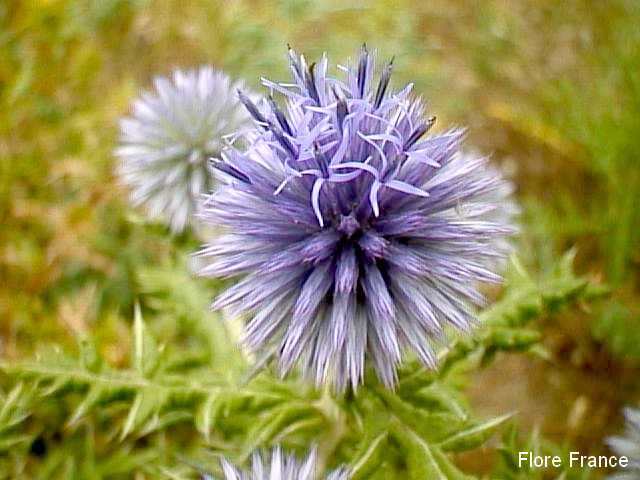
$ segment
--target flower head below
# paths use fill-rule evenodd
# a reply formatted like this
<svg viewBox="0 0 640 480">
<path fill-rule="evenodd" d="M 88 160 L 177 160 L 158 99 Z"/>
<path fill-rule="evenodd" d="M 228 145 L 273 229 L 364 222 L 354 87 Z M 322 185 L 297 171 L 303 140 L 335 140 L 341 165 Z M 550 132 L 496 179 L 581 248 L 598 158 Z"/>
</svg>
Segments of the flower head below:
<svg viewBox="0 0 640 480">
<path fill-rule="evenodd" d="M 271 96 L 260 106 L 243 95 L 239 96 L 256 122 L 256 129 L 247 135 L 245 150 L 230 148 L 215 165 L 223 182 L 204 203 L 200 215 L 203 221 L 224 227 L 225 233 L 211 240 L 199 253 L 209 263 L 199 271 L 203 276 L 245 277 L 215 300 L 215 308 L 228 308 L 231 314 L 249 313 L 244 339 L 249 348 L 267 357 L 276 356 L 283 375 L 298 364 L 307 376 L 343 391 L 350 384 L 354 389 L 363 379 L 366 358 L 370 359 L 381 381 L 392 388 L 404 348 L 411 350 L 429 367 L 435 367 L 434 343 L 444 338 L 447 326 L 467 331 L 474 322 L 473 305 L 484 303 L 476 283 L 501 281 L 492 268 L 507 251 L 505 237 L 514 232 L 509 215 L 500 213 L 509 187 L 497 170 L 488 167 L 488 160 L 460 153 L 464 132 L 456 129 L 429 135 L 436 118 L 425 116 L 422 100 L 411 95 L 411 85 L 395 93 L 390 89 L 391 61 L 382 68 L 379 80 L 374 82 L 374 57 L 364 46 L 355 65 L 340 68 L 347 77 L 343 80 L 329 76 L 327 56 L 309 66 L 304 57 L 288 52 L 293 83 L 283 84 L 262 80 L 271 92 L 283 95 L 287 106 L 282 110 Z"/>
<path fill-rule="evenodd" d="M 626 422 L 626 431 L 624 436 L 613 437 L 607 438 L 607 443 L 613 452 L 619 456 L 624 456 L 628 458 L 628 466 L 614 475 L 607 477 L 612 480 L 621 480 L 628 479 L 628 480 L 640 478 L 640 409 L 628 407 L 624 410 L 624 414 Z"/>
<path fill-rule="evenodd" d="M 207 164 L 209 156 L 219 156 L 228 136 L 249 126 L 250 117 L 238 100 L 235 92 L 242 84 L 233 84 L 225 74 L 210 67 L 189 71 L 175 71 L 171 78 L 157 77 L 154 82 L 155 93 L 145 93 L 134 103 L 132 115 L 121 120 L 121 142 L 115 153 L 121 161 L 118 170 L 122 182 L 132 189 L 131 197 L 133 204 L 145 204 L 151 218 L 164 218 L 174 232 L 180 232 L 187 226 L 198 202 L 199 196 L 209 192 L 213 185 L 213 176 Z"/>
<path fill-rule="evenodd" d="M 264 460 L 259 453 L 254 453 L 252 457 L 251 466 L 251 471 L 242 472 L 225 459 L 221 460 L 225 480 L 317 480 L 317 454 L 315 448 L 302 462 L 292 455 L 285 455 L 279 447 L 275 447 L 272 451 L 270 459 Z M 326 476 L 326 480 L 348 480 L 348 474 L 344 469 L 339 469 Z M 212 476 L 206 474 L 202 477 L 206 480 L 214 480 Z"/>
</svg>

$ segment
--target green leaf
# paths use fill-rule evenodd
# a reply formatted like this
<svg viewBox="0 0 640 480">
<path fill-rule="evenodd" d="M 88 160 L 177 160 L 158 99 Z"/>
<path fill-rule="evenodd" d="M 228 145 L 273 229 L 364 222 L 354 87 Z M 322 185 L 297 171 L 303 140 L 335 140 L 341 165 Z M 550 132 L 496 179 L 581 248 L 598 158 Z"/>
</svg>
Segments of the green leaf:
<svg viewBox="0 0 640 480">
<path fill-rule="evenodd" d="M 452 413 L 444 411 L 432 411 L 421 409 L 403 400 L 393 393 L 385 390 L 380 390 L 381 395 L 394 415 L 403 422 L 414 427 L 421 437 L 431 442 L 436 442 L 441 441 L 456 432 L 463 424 L 463 422 L 457 413 Z"/>
<path fill-rule="evenodd" d="M 409 399 L 415 405 L 425 409 L 436 410 L 445 410 L 457 416 L 462 421 L 468 420 L 468 414 L 465 408 L 459 400 L 460 393 L 452 387 L 441 382 L 437 381 L 424 388 L 410 396 Z"/>
<path fill-rule="evenodd" d="M 92 385 L 82 401 L 76 408 L 67 421 L 67 425 L 71 427 L 75 426 L 80 419 L 93 407 L 98 403 L 105 392 L 106 388 L 109 388 L 101 384 L 95 384 L 97 385 Z"/>
<path fill-rule="evenodd" d="M 368 438 L 366 440 L 352 462 L 349 470 L 351 474 L 350 478 L 353 480 L 366 479 L 370 477 L 384 459 L 384 451 L 387 446 L 388 432 L 384 431 L 379 434 L 372 439 Z"/>
<path fill-rule="evenodd" d="M 157 388 L 149 387 L 144 389 L 139 390 L 135 397 L 121 432 L 120 439 L 123 439 L 144 422 L 152 415 L 158 413 L 167 399 L 167 392 Z"/>
<path fill-rule="evenodd" d="M 222 403 L 217 392 L 208 395 L 203 403 L 202 402 L 198 410 L 195 421 L 196 427 L 205 437 L 205 439 L 209 440 L 212 427 L 215 425 L 215 421 L 218 413 L 222 407 Z"/>
<path fill-rule="evenodd" d="M 497 327 L 491 330 L 486 341 L 490 344 L 502 350 L 518 350 L 522 351 L 529 348 L 541 340 L 541 335 L 539 331 L 525 328 L 505 328 Z"/>
<path fill-rule="evenodd" d="M 267 445 L 280 433 L 288 427 L 291 423 L 304 419 L 309 419 L 317 416 L 320 413 L 312 406 L 302 402 L 297 403 L 288 403 L 271 410 L 267 415 L 250 430 L 247 436 L 248 442 L 241 457 L 246 458 L 257 447 L 263 445 Z"/>
<path fill-rule="evenodd" d="M 140 306 L 137 302 L 134 307 L 133 345 L 132 358 L 133 366 L 141 375 L 146 376 L 150 375 L 158 365 L 159 357 L 159 349 L 154 338 L 149 333 L 142 317 Z"/>
<path fill-rule="evenodd" d="M 103 364 L 102 360 L 97 351 L 96 347 L 94 343 L 90 341 L 85 339 L 80 342 L 80 355 L 83 367 L 90 371 L 97 372 L 102 368 Z"/>
<path fill-rule="evenodd" d="M 439 445 L 444 451 L 455 451 L 457 452 L 471 450 L 481 445 L 503 424 L 508 420 L 513 417 L 513 414 L 507 414 L 464 429 L 440 442 Z"/>
<path fill-rule="evenodd" d="M 19 445 L 24 444 L 33 440 L 33 435 L 29 434 L 21 434 L 17 433 L 10 435 L 0 435 L 0 452 L 5 452 L 9 451 Z"/>
<path fill-rule="evenodd" d="M 392 428 L 393 436 L 405 449 L 408 473 L 411 480 L 467 480 L 472 478 L 460 472 L 442 452 L 438 447 L 428 443 L 409 427 L 398 422 L 392 422 Z"/>
</svg>

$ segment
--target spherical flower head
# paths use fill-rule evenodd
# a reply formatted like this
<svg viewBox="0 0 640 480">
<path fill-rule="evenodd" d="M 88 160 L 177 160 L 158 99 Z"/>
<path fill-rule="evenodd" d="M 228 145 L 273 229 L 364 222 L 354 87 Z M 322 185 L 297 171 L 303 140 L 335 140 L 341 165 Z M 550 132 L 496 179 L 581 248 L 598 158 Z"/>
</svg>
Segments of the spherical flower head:
<svg viewBox="0 0 640 480">
<path fill-rule="evenodd" d="M 228 308 L 231 315 L 249 313 L 244 340 L 249 348 L 265 356 L 276 355 L 282 375 L 297 365 L 319 384 L 331 384 L 338 392 L 362 382 L 367 357 L 386 386 L 393 387 L 404 349 L 412 350 L 428 367 L 435 367 L 434 342 L 445 338 L 447 329 L 468 330 L 474 321 L 473 304 L 484 303 L 476 283 L 501 281 L 493 269 L 508 248 L 504 238 L 513 233 L 508 212 L 502 212 L 510 188 L 496 169 L 489 168 L 487 159 L 461 154 L 462 129 L 425 136 L 434 124 L 434 117 L 425 117 L 422 100 L 411 95 L 411 85 L 395 93 L 389 90 L 392 63 L 383 66 L 379 80 L 374 82 L 374 57 L 364 47 L 355 66 L 338 68 L 347 74 L 345 81 L 328 76 L 326 55 L 318 64 L 307 65 L 304 58 L 289 52 L 293 84 L 278 84 L 264 79 L 265 85 L 286 98 L 285 112 L 271 98 L 261 107 L 242 97 L 258 126 L 248 137 L 246 150 L 227 150 L 217 167 L 224 182 L 204 203 L 201 219 L 225 227 L 226 233 L 213 239 L 200 253 L 209 263 L 199 272 L 206 276 L 245 276 L 215 300 L 214 308 Z"/>
<path fill-rule="evenodd" d="M 252 457 L 252 467 L 250 471 L 246 472 L 242 472 L 225 459 L 222 460 L 222 466 L 225 477 L 225 480 L 317 480 L 317 456 L 315 448 L 301 463 L 294 455 L 284 455 L 278 446 L 272 450 L 271 458 L 265 461 L 258 453 L 254 453 Z M 347 472 L 343 469 L 339 469 L 326 476 L 326 480 L 348 480 Z"/>
<path fill-rule="evenodd" d="M 236 90 L 243 86 L 239 83 L 233 84 L 227 75 L 210 67 L 189 71 L 175 71 L 171 78 L 159 77 L 154 80 L 155 92 L 145 92 L 134 102 L 132 115 L 121 120 L 121 136 L 120 145 L 114 153 L 120 158 L 118 173 L 123 183 L 131 189 L 131 199 L 135 205 L 145 204 L 150 218 L 165 218 L 173 232 L 182 232 L 188 224 L 197 204 L 199 196 L 210 191 L 213 186 L 213 175 L 208 165 L 208 158 L 219 156 L 227 138 L 233 133 L 250 126 L 250 117 L 237 99 Z"/>
<path fill-rule="evenodd" d="M 613 437 L 607 439 L 607 443 L 614 453 L 620 457 L 624 456 L 628 458 L 628 466 L 621 470 L 617 473 L 607 477 L 611 480 L 630 480 L 640 478 L 640 409 L 636 408 L 625 408 L 624 413 L 626 423 L 625 436 Z"/>
</svg>

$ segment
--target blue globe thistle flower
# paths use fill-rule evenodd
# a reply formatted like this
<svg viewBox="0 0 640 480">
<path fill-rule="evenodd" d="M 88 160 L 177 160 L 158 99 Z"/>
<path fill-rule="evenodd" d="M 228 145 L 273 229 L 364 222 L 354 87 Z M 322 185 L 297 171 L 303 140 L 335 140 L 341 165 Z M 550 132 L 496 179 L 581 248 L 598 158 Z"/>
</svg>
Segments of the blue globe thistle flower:
<svg viewBox="0 0 640 480">
<path fill-rule="evenodd" d="M 282 110 L 270 96 L 260 107 L 244 95 L 239 94 L 258 127 L 247 135 L 247 149 L 228 149 L 215 165 L 223 182 L 205 202 L 199 215 L 203 221 L 224 227 L 226 233 L 211 240 L 199 253 L 209 263 L 200 270 L 201 276 L 245 277 L 215 300 L 214 308 L 228 308 L 231 315 L 250 313 L 244 339 L 247 346 L 265 357 L 278 356 L 280 373 L 287 374 L 296 364 L 319 384 L 331 384 L 340 392 L 350 385 L 355 389 L 362 380 L 367 356 L 384 384 L 392 388 L 404 348 L 412 350 L 428 368 L 436 365 L 434 342 L 444 339 L 447 326 L 466 332 L 474 322 L 472 306 L 484 303 L 475 283 L 501 281 L 493 269 L 508 248 L 504 238 L 514 232 L 505 200 L 510 188 L 498 171 L 488 166 L 488 160 L 460 153 L 464 130 L 456 129 L 426 136 L 436 119 L 425 116 L 422 99 L 411 96 L 411 85 L 395 93 L 389 89 L 392 61 L 383 67 L 379 80 L 374 82 L 374 56 L 363 46 L 356 66 L 338 68 L 347 74 L 345 80 L 329 77 L 327 56 L 308 66 L 304 57 L 288 52 L 293 80 L 289 85 L 262 80 L 271 91 L 285 95 L 286 109 Z"/>
<path fill-rule="evenodd" d="M 619 456 L 626 456 L 629 460 L 628 466 L 616 473 L 607 477 L 609 480 L 630 480 L 640 478 L 640 409 L 636 408 L 625 408 L 624 413 L 626 424 L 625 435 L 621 436 L 608 438 L 607 443 L 614 453 Z"/>
<path fill-rule="evenodd" d="M 225 459 L 222 460 L 222 466 L 226 480 L 315 480 L 317 477 L 317 455 L 314 448 L 304 461 L 300 462 L 292 455 L 284 455 L 280 448 L 277 447 L 273 449 L 270 460 L 264 461 L 259 453 L 254 453 L 252 457 L 252 467 L 250 472 L 243 472 L 235 467 Z M 339 469 L 326 476 L 326 480 L 346 480 L 349 478 L 345 469 Z M 214 479 L 208 475 L 204 477 L 208 479 Z"/>
<path fill-rule="evenodd" d="M 174 72 L 171 79 L 158 76 L 154 81 L 155 93 L 144 92 L 134 103 L 132 115 L 121 120 L 121 142 L 115 153 L 121 161 L 118 170 L 121 181 L 132 189 L 131 198 L 134 205 L 145 204 L 151 218 L 165 218 L 173 232 L 180 232 L 187 226 L 196 207 L 199 195 L 211 191 L 213 176 L 207 163 L 210 156 L 219 156 L 228 135 L 249 126 L 250 118 L 238 100 L 235 91 L 242 84 L 232 82 L 227 75 L 210 67 L 202 67 L 198 70 Z"/>
</svg>

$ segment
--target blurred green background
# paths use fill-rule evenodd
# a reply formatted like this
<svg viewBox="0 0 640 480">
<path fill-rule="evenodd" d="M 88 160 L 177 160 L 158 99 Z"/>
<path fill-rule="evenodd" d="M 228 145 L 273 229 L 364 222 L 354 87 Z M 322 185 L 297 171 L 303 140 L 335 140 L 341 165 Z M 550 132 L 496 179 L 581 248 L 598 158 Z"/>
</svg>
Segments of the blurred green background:
<svg viewBox="0 0 640 480">
<path fill-rule="evenodd" d="M 551 361 L 508 355 L 471 378 L 468 390 L 474 410 L 488 415 L 517 410 L 524 431 L 540 431 L 551 440 L 587 451 L 603 451 L 602 438 L 621 428 L 620 407 L 638 402 L 640 375 L 640 2 L 629 0 L 408 1 L 296 0 L 279 1 L 127 0 L 2 0 L 0 12 L 0 354 L 6 363 L 26 358 L 55 344 L 71 351 L 88 339 L 113 367 L 128 364 L 134 303 L 141 301 L 149 327 L 162 338 L 187 344 L 202 341 L 194 331 L 189 316 L 216 318 L 202 313 L 217 284 L 191 280 L 186 273 L 187 255 L 197 249 L 198 241 L 192 233 L 172 238 L 164 225 L 150 224 L 127 204 L 127 193 L 115 182 L 112 151 L 118 139 L 117 120 L 154 75 L 208 63 L 259 88 L 259 77 L 287 78 L 286 43 L 313 59 L 326 50 L 333 62 L 344 61 L 365 41 L 383 58 L 395 55 L 394 87 L 412 80 L 443 128 L 453 124 L 469 126 L 468 147 L 493 156 L 515 183 L 523 211 L 518 255 L 531 272 L 547 272 L 567 249 L 576 249 L 575 270 L 608 289 L 608 295 L 598 302 L 538 321 Z M 183 311 L 173 311 L 148 293 L 164 274 L 183 297 Z M 66 434 L 65 430 L 39 441 L 49 449 L 42 454 L 32 442 L 21 462 L 38 464 Z M 491 468 L 491 456 L 474 455 L 459 460 L 468 470 L 482 473 Z"/>
</svg>

